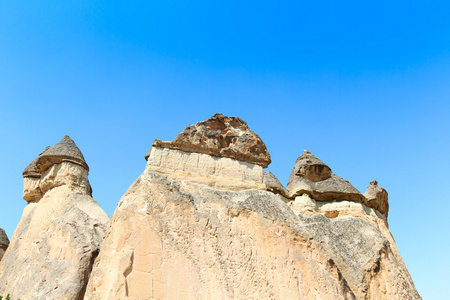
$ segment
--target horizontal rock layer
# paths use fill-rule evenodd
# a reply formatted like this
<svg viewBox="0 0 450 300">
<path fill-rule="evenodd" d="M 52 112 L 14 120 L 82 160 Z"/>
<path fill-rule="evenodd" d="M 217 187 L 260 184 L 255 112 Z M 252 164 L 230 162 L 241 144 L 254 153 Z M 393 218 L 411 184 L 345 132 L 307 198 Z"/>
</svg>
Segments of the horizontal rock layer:
<svg viewBox="0 0 450 300">
<path fill-rule="evenodd" d="M 193 153 L 157 147 L 152 147 L 149 153 L 146 170 L 153 171 L 168 175 L 170 179 L 188 180 L 192 182 L 206 185 L 218 189 L 224 190 L 239 191 L 249 189 L 264 189 L 263 178 L 263 170 L 261 166 L 244 162 L 229 158 L 223 157 L 216 157 L 199 153 Z"/>
</svg>

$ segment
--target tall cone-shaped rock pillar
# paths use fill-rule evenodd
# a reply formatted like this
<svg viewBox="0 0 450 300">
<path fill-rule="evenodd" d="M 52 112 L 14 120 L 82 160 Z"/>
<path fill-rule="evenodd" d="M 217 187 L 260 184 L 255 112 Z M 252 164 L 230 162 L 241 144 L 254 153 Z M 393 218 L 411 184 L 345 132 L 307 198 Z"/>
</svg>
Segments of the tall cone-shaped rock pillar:
<svg viewBox="0 0 450 300">
<path fill-rule="evenodd" d="M 10 294 L 12 299 L 83 299 L 89 275 L 94 261 L 100 249 L 101 243 L 110 219 L 91 196 L 92 191 L 88 179 L 88 166 L 81 152 L 69 136 L 65 136 L 59 143 L 52 147 L 48 147 L 23 171 L 24 183 L 23 198 L 28 202 L 25 208 L 21 219 L 12 237 L 8 248 L 0 262 L 0 295 Z"/>
<path fill-rule="evenodd" d="M 262 140 L 239 118 L 229 118 L 217 113 L 212 118 L 187 127 L 171 142 L 156 140 L 146 156 L 147 163 L 144 171 L 122 197 L 112 218 L 99 255 L 93 268 L 84 299 L 420 299 L 388 228 L 383 206 L 368 206 L 368 200 L 348 182 L 333 174 L 328 166 L 307 152 L 298 159 L 286 189 L 272 173 L 262 170 L 270 164 L 270 156 Z M 382 195 L 375 193 L 374 199 L 382 199 Z"/>
</svg>

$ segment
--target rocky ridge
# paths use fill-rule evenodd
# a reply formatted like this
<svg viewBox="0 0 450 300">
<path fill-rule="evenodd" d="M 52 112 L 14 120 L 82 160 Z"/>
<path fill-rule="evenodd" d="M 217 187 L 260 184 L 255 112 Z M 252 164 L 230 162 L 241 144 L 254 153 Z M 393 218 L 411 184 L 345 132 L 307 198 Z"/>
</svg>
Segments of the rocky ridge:
<svg viewBox="0 0 450 300">
<path fill-rule="evenodd" d="M 155 140 L 145 157 L 147 161 L 145 169 L 120 200 L 111 221 L 92 198 L 87 165 L 81 152 L 68 135 L 56 146 L 46 148 L 24 171 L 24 198 L 28 203 L 0 266 L 0 295 L 9 292 L 14 298 L 29 299 L 315 299 L 420 299 L 388 228 L 388 194 L 374 181 L 370 183 L 366 193 L 362 194 L 347 181 L 334 174 L 328 166 L 307 150 L 297 159 L 286 188 L 272 173 L 262 170 L 270 164 L 270 156 L 263 141 L 241 119 L 217 114 L 211 118 L 187 127 L 171 142 Z"/>
<path fill-rule="evenodd" d="M 369 201 L 347 181 L 333 174 L 330 168 L 307 151 L 297 161 L 286 189 L 272 173 L 263 171 L 255 161 L 235 161 L 230 157 L 221 157 L 205 153 L 205 148 L 196 148 L 199 144 L 196 135 L 184 135 L 183 150 L 170 146 L 174 143 L 156 140 L 146 156 L 147 162 L 146 168 L 121 199 L 115 212 L 90 278 L 86 294 L 89 299 L 257 299 L 420 299 L 387 226 L 387 211 L 367 205 Z M 221 143 L 208 140 L 213 146 Z M 247 180 L 245 184 L 236 183 Z M 213 137 L 220 141 L 224 138 Z"/>
</svg>

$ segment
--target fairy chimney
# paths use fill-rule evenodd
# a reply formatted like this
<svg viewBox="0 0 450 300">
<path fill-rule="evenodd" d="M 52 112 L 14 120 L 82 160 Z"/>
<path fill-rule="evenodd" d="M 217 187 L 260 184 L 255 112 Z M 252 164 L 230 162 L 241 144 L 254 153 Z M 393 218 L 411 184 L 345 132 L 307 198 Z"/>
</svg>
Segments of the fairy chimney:
<svg viewBox="0 0 450 300">
<path fill-rule="evenodd" d="M 0 295 L 10 294 L 13 299 L 82 299 L 93 262 L 99 251 L 110 218 L 105 213 L 91 196 L 91 189 L 88 178 L 89 169 L 81 152 L 69 136 L 65 136 L 59 143 L 50 148 L 46 148 L 23 172 L 24 182 L 24 191 L 23 198 L 28 202 L 25 208 L 21 219 L 12 237 L 8 249 L 0 263 Z"/>
</svg>

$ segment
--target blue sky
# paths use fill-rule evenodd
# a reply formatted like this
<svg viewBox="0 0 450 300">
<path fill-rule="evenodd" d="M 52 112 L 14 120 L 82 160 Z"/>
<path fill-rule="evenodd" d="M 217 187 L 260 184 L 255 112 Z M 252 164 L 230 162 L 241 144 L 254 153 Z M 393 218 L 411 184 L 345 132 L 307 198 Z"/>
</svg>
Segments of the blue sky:
<svg viewBox="0 0 450 300">
<path fill-rule="evenodd" d="M 374 178 L 388 191 L 390 203 L 389 224 L 399 249 L 420 294 L 426 299 L 446 299 L 450 293 L 449 222 L 450 199 L 445 189 L 449 186 L 450 72 L 450 4 L 445 1 L 346 1 L 168 1 L 81 1 L 62 3 L 51 1 L 7 1 L 0 1 L 0 157 L 1 174 L 0 225 L 11 236 L 26 203 L 22 198 L 22 170 L 48 145 L 54 145 L 66 134 L 70 135 L 81 149 L 91 169 L 90 178 L 94 197 L 110 216 L 123 193 L 145 168 L 144 156 L 154 139 L 171 140 L 186 126 L 209 117 L 217 112 L 243 118 L 266 144 L 274 162 L 268 168 L 285 184 L 297 158 L 306 148 L 329 165 L 336 174 L 351 181 L 362 193 Z"/>
</svg>

